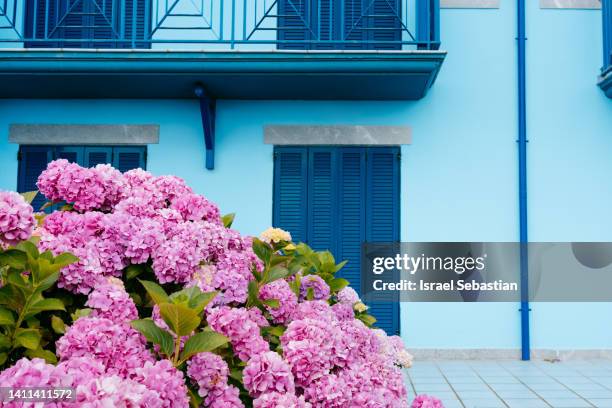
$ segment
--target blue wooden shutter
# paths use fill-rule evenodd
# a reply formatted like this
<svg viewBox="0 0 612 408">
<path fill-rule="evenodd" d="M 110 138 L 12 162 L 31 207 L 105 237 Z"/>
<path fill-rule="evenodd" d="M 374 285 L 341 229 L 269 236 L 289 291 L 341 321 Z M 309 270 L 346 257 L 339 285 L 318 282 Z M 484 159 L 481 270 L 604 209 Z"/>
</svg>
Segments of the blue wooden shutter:
<svg viewBox="0 0 612 408">
<path fill-rule="evenodd" d="M 276 147 L 274 155 L 275 159 L 274 174 L 274 202 L 273 225 L 286 230 L 290 232 L 295 242 L 308 242 L 307 224 L 307 165 L 308 161 L 307 148 L 280 148 Z"/>
<path fill-rule="evenodd" d="M 112 164 L 112 153 L 113 149 L 110 147 L 100 147 L 96 146 L 92 147 L 88 146 L 89 147 L 85 147 L 84 154 L 84 167 L 93 167 L 99 164 Z"/>
<path fill-rule="evenodd" d="M 400 192 L 399 157 L 400 151 L 398 147 L 388 147 L 380 148 L 368 148 L 367 157 L 367 176 L 366 232 L 366 241 L 381 243 L 398 243 L 400 238 L 399 229 L 400 222 L 399 196 Z M 376 325 L 384 330 L 389 334 L 399 334 L 399 299 L 395 295 L 389 302 L 372 302 L 370 311 L 377 319 Z"/>
<path fill-rule="evenodd" d="M 339 276 L 348 280 L 353 288 L 359 292 L 361 288 L 361 250 L 362 244 L 365 240 L 365 218 L 366 177 L 365 148 L 343 148 L 338 151 L 339 159 L 338 170 L 339 174 L 338 215 L 339 232 L 338 243 L 338 251 L 334 254 L 339 262 L 343 260 L 349 261 L 339 273 Z"/>
<path fill-rule="evenodd" d="M 367 48 L 381 50 L 392 50 L 401 49 L 401 45 L 393 42 L 401 40 L 402 33 L 400 15 L 401 17 L 401 4 L 400 0 L 364 0 L 372 2 L 371 7 L 369 21 L 369 41 L 373 41 Z"/>
<path fill-rule="evenodd" d="M 26 38 L 37 39 L 43 39 L 49 37 L 55 26 L 57 13 L 56 6 L 57 4 L 55 0 L 26 0 L 25 7 L 25 28 L 24 30 Z M 23 47 L 30 48 L 54 48 L 59 46 L 56 41 L 46 41 L 44 42 L 25 42 Z M 49 1 L 49 7 L 46 6 Z M 47 25 L 44 24 L 47 20 Z"/>
<path fill-rule="evenodd" d="M 308 243 L 314 250 L 329 250 L 334 254 L 337 235 L 335 228 L 337 217 L 336 213 L 337 203 L 337 181 L 336 158 L 336 148 L 314 147 L 309 149 L 309 159 L 308 168 L 309 172 L 308 183 Z"/>
<path fill-rule="evenodd" d="M 277 38 L 279 39 L 278 49 L 306 49 L 310 48 L 309 44 L 304 42 L 312 39 L 311 25 L 312 3 L 313 0 L 278 0 L 277 5 L 279 18 L 278 16 Z"/>
<path fill-rule="evenodd" d="M 55 146 L 55 152 L 54 159 L 65 159 L 72 163 L 76 163 L 82 166 L 84 165 L 84 147 L 72 146 Z"/>
<path fill-rule="evenodd" d="M 113 147 L 113 167 L 123 172 L 138 168 L 146 169 L 146 147 Z"/>
<path fill-rule="evenodd" d="M 151 9 L 150 4 L 150 0 L 125 0 L 125 10 L 122 21 L 125 21 L 125 37 L 128 41 L 120 44 L 120 48 L 151 48 L 151 43 L 143 41 L 144 39 L 148 38 L 150 26 L 148 19 Z M 121 1 L 115 0 L 120 11 Z"/>
<path fill-rule="evenodd" d="M 372 0 L 344 0 L 343 25 L 343 39 L 348 42 L 344 44 L 344 49 L 366 49 L 367 45 L 362 42 L 367 38 L 367 31 L 366 27 L 367 19 L 364 15 L 364 6 L 363 2 L 367 2 Z"/>
<path fill-rule="evenodd" d="M 36 183 L 39 176 L 42 172 L 53 159 L 53 147 L 49 146 L 21 146 L 19 156 L 18 179 L 18 192 L 26 192 L 38 190 Z M 45 197 L 40 194 L 38 194 L 32 203 L 33 209 L 37 212 L 46 201 Z"/>
</svg>

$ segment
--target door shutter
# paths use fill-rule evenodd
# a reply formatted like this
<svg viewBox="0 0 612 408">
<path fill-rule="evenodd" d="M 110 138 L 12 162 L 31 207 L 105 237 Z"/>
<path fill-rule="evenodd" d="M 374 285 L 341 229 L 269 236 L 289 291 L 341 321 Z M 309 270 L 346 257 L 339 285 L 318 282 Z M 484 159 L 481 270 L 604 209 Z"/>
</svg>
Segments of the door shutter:
<svg viewBox="0 0 612 408">
<path fill-rule="evenodd" d="M 112 147 L 85 147 L 84 158 L 85 162 L 83 167 L 93 167 L 99 164 L 112 164 Z"/>
<path fill-rule="evenodd" d="M 367 178 L 366 231 L 366 241 L 381 243 L 399 243 L 399 196 L 400 192 L 399 179 L 399 148 L 395 147 L 368 149 L 367 162 Z M 399 297 L 395 294 L 391 294 L 386 302 L 372 302 L 370 312 L 377 320 L 376 325 L 390 334 L 399 334 Z"/>
<path fill-rule="evenodd" d="M 307 148 L 275 148 L 274 183 L 274 202 L 273 225 L 290 232 L 294 242 L 308 242 L 307 219 L 307 159 Z"/>
<path fill-rule="evenodd" d="M 49 7 L 47 7 L 47 0 L 26 0 L 25 5 L 25 34 L 26 38 L 44 39 L 52 33 L 56 23 L 56 17 L 57 13 L 55 1 L 49 0 Z M 57 42 L 53 41 L 47 42 L 24 42 L 24 48 L 55 48 L 59 46 Z M 44 24 L 47 20 L 47 25 Z"/>
<path fill-rule="evenodd" d="M 362 44 L 366 37 L 367 32 L 366 28 L 367 18 L 364 17 L 364 2 L 369 2 L 373 0 L 345 0 L 344 2 L 343 31 L 344 29 L 343 37 L 345 41 L 355 41 L 355 43 L 346 43 L 344 46 L 345 49 L 366 49 L 368 44 Z"/>
<path fill-rule="evenodd" d="M 308 167 L 310 174 L 308 178 L 308 242 L 311 247 L 316 250 L 329 250 L 335 254 L 335 245 L 337 233 L 335 231 L 336 214 L 335 209 L 337 206 L 336 191 L 337 187 L 336 152 L 334 148 L 309 148 L 309 162 Z"/>
<path fill-rule="evenodd" d="M 124 172 L 137 168 L 146 169 L 145 157 L 146 147 L 115 147 L 113 150 L 113 166 L 120 171 Z"/>
<path fill-rule="evenodd" d="M 46 168 L 48 163 L 53 160 L 53 148 L 49 146 L 20 146 L 18 174 L 18 191 L 20 193 L 39 190 L 36 183 L 39 176 Z M 45 204 L 46 200 L 44 196 L 39 193 L 32 202 L 32 206 L 35 211 L 39 211 L 41 206 Z"/>
<path fill-rule="evenodd" d="M 339 215 L 338 221 L 339 227 L 338 251 L 335 255 L 338 261 L 347 260 L 346 264 L 340 271 L 338 276 L 347 279 L 356 291 L 360 293 L 361 285 L 361 250 L 362 244 L 365 240 L 365 229 L 364 225 L 365 215 L 366 179 L 365 148 L 344 148 L 339 151 L 339 178 L 340 178 L 338 199 Z"/>
<path fill-rule="evenodd" d="M 57 146 L 55 149 L 55 159 L 65 159 L 72 163 L 76 163 L 82 166 L 84 165 L 84 147 L 64 146 Z"/>
</svg>

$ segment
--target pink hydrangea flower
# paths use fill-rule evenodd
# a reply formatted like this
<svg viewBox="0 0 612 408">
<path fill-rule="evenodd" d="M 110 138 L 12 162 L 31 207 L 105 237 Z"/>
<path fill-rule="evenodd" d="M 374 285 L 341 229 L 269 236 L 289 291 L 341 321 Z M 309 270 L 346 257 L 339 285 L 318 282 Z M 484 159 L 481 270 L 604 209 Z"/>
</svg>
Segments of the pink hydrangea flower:
<svg viewBox="0 0 612 408">
<path fill-rule="evenodd" d="M 218 355 L 208 352 L 204 352 L 194 355 L 187 363 L 187 375 L 197 383 L 199 388 L 198 394 L 205 398 L 212 390 L 225 387 L 227 384 L 229 369 L 226 362 Z"/>
<path fill-rule="evenodd" d="M 126 324 L 116 324 L 108 319 L 96 317 L 83 317 L 78 319 L 56 343 L 56 349 L 61 362 L 76 357 L 90 357 L 101 362 L 105 366 L 108 373 L 126 376 L 135 369 L 143 366 L 146 361 L 153 361 L 151 353 L 145 347 L 146 343 L 143 336 Z"/>
<path fill-rule="evenodd" d="M 335 303 L 331 308 L 336 317 L 340 321 L 349 321 L 355 318 L 354 313 L 353 307 L 349 304 L 345 303 Z"/>
<path fill-rule="evenodd" d="M 226 385 L 223 387 L 219 387 L 212 390 L 205 399 L 205 403 L 208 408 L 244 408 L 244 404 L 242 402 L 239 397 L 239 390 L 235 387 L 230 385 Z"/>
<path fill-rule="evenodd" d="M 303 391 L 307 401 L 311 402 L 314 408 L 344 408 L 350 406 L 351 396 L 350 390 L 348 386 L 341 377 L 333 374 L 323 376 L 323 377 L 312 383 Z"/>
<path fill-rule="evenodd" d="M 185 221 L 200 221 L 202 220 L 219 224 L 220 222 L 220 213 L 218 207 L 209 201 L 205 197 L 192 193 L 188 193 L 177 197 L 173 200 L 170 208 L 177 210 L 182 216 Z"/>
<path fill-rule="evenodd" d="M 253 356 L 269 350 L 269 345 L 261 336 L 258 324 L 250 319 L 250 315 L 248 310 L 243 308 L 231 308 L 226 306 L 222 306 L 211 310 L 207 317 L 208 323 L 212 329 L 224 335 L 229 338 L 235 353 L 243 361 L 247 361 Z"/>
<path fill-rule="evenodd" d="M 176 369 L 169 360 L 161 360 L 156 362 L 146 361 L 143 367 L 134 369 L 131 378 L 141 384 L 145 385 L 148 389 L 156 392 L 161 400 L 163 408 L 180 408 L 189 406 L 188 390 L 186 386 L 184 377 L 182 372 Z"/>
<path fill-rule="evenodd" d="M 313 300 L 327 300 L 330 295 L 330 289 L 326 282 L 322 278 L 317 275 L 307 275 L 301 278 L 300 300 L 304 300 L 308 298 L 309 289 L 312 289 L 313 296 Z"/>
<path fill-rule="evenodd" d="M 438 399 L 434 397 L 423 394 L 417 396 L 413 401 L 410 408 L 444 408 L 442 402 Z"/>
<path fill-rule="evenodd" d="M 266 309 L 272 317 L 274 323 L 280 324 L 284 324 L 290 321 L 292 318 L 298 303 L 297 297 L 285 279 L 280 279 L 262 286 L 259 292 L 259 298 L 262 300 L 270 300 L 274 299 L 279 301 L 279 307 L 266 306 Z"/>
<path fill-rule="evenodd" d="M 120 377 L 116 375 L 112 375 L 93 379 L 85 384 L 79 385 L 76 390 L 76 400 L 73 406 L 78 407 L 104 408 L 107 407 L 134 407 L 161 408 L 165 406 L 158 393 L 135 381 Z"/>
<path fill-rule="evenodd" d="M 244 385 L 251 396 L 256 397 L 269 392 L 292 393 L 295 391 L 294 380 L 290 368 L 277 352 L 270 351 L 253 356 L 248 362 L 243 371 L 243 379 Z"/>
<path fill-rule="evenodd" d="M 361 301 L 358 294 L 357 293 L 352 287 L 348 286 L 346 286 L 346 287 L 339 291 L 336 296 L 338 301 L 339 302 L 348 304 L 352 306 L 354 304 Z"/>
<path fill-rule="evenodd" d="M 108 319 L 117 324 L 128 323 L 133 320 L 138 319 L 138 312 L 134 303 L 125 289 L 122 281 L 116 278 L 107 278 L 94 288 L 94 290 L 89 294 L 86 306 L 94 309 L 91 314 L 92 317 L 99 317 Z"/>
<path fill-rule="evenodd" d="M 311 404 L 304 401 L 304 396 L 297 397 L 296 394 L 272 392 L 260 396 L 253 401 L 253 408 L 310 408 Z"/>
<path fill-rule="evenodd" d="M 19 241 L 27 240 L 31 235 L 36 223 L 33 213 L 33 209 L 23 198 L 19 193 L 0 191 L 0 249 L 4 246 L 16 245 Z"/>
</svg>

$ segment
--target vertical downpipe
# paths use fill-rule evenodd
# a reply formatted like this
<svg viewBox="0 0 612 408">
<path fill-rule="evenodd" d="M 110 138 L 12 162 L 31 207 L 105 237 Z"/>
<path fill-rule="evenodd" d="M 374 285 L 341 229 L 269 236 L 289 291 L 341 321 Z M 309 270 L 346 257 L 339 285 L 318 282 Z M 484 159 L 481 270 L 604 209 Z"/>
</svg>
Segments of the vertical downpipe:
<svg viewBox="0 0 612 408">
<path fill-rule="evenodd" d="M 526 117 L 526 49 L 525 23 L 526 17 L 525 0 L 517 0 L 517 12 L 518 88 L 518 156 L 519 178 L 519 206 L 520 240 L 520 269 L 521 291 L 521 304 L 520 308 L 521 318 L 521 356 L 524 361 L 530 360 L 529 288 L 528 251 L 527 185 L 527 140 Z"/>
</svg>

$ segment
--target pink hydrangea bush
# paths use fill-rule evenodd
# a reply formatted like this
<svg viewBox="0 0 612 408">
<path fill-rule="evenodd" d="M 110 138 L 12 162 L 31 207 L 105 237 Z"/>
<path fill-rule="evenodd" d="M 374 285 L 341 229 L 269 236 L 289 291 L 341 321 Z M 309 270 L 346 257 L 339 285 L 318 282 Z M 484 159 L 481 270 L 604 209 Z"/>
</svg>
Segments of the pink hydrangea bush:
<svg viewBox="0 0 612 408">
<path fill-rule="evenodd" d="M 62 159 L 51 163 L 38 179 L 38 188 L 50 201 L 68 203 L 69 211 L 56 211 L 45 218 L 38 247 L 56 254 L 67 251 L 76 255 L 80 260 L 61 269 L 58 286 L 76 295 L 87 295 L 83 305 L 91 310 L 75 320 L 56 343 L 57 366 L 40 360 L 23 358 L 0 374 L 0 384 L 10 387 L 31 386 L 74 387 L 77 393 L 75 401 L 56 401 L 56 407 L 189 407 L 190 400 L 206 408 L 261 408 L 408 407 L 408 398 L 401 371 L 413 362 L 399 338 L 370 327 L 373 320 L 356 292 L 332 276 L 339 268 L 328 253 L 316 253 L 302 244 L 292 245 L 289 234 L 277 229 L 267 230 L 260 240 L 244 237 L 224 225 L 218 207 L 186 186 L 182 179 L 171 176 L 156 177 L 138 168 L 123 174 L 104 164 L 87 170 Z M 215 292 L 216 296 L 196 311 L 200 324 L 190 333 L 175 334 L 167 317 L 162 316 L 161 306 L 134 294 L 135 276 L 145 276 L 172 290 Z M 10 243 L 28 238 L 34 225 L 31 210 L 13 195 L 0 196 L 0 241 Z M 190 339 L 207 331 L 223 335 L 227 344 L 181 358 Z M 139 316 L 162 332 L 169 332 L 179 354 L 171 353 L 133 327 Z M 334 270 L 318 271 L 315 267 L 292 263 L 302 249 L 307 256 L 320 256 Z M 413 402 L 413 408 L 442 407 L 440 401 L 422 395 Z"/>
<path fill-rule="evenodd" d="M 36 223 L 33 213 L 33 209 L 24 199 L 20 194 L 14 192 L 0 191 L 0 249 L 16 244 L 21 241 L 28 239 L 31 235 Z"/>
</svg>

